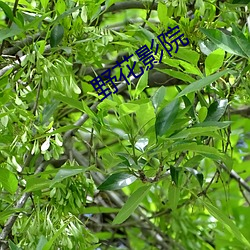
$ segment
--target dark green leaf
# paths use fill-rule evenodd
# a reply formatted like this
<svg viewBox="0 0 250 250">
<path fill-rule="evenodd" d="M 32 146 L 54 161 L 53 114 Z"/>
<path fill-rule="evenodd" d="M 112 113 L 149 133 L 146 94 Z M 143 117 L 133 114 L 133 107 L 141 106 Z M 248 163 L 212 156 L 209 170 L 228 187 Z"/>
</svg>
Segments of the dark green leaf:
<svg viewBox="0 0 250 250">
<path fill-rule="evenodd" d="M 223 99 L 218 101 L 217 101 L 211 104 L 208 109 L 208 113 L 206 118 L 204 122 L 213 121 L 217 122 L 217 121 L 221 120 L 220 119 L 224 114 L 226 110 L 228 104 L 228 100 L 227 99 Z"/>
<path fill-rule="evenodd" d="M 147 194 L 151 186 L 149 185 L 144 185 L 136 190 L 132 195 L 130 195 L 127 201 L 121 209 L 117 215 L 112 223 L 113 224 L 120 224 L 126 220 L 134 211 L 136 209 L 143 199 Z"/>
<path fill-rule="evenodd" d="M 226 35 L 226 34 L 219 30 L 215 29 L 208 29 L 200 28 L 201 31 L 213 42 L 220 48 L 232 54 L 235 54 L 244 57 L 246 57 L 246 55 L 237 42 L 235 37 Z"/>
<path fill-rule="evenodd" d="M 133 175 L 127 173 L 121 172 L 113 174 L 106 179 L 98 188 L 100 190 L 115 190 L 120 189 L 131 184 L 132 183 L 136 180 L 136 177 Z"/>
<path fill-rule="evenodd" d="M 62 25 L 59 24 L 57 25 L 52 29 L 50 39 L 50 43 L 51 47 L 56 47 L 61 41 L 63 37 L 64 33 L 64 29 Z"/>
<path fill-rule="evenodd" d="M 12 21 L 14 20 L 14 16 L 12 11 L 10 7 L 5 3 L 2 1 L 0 1 L 0 8 L 2 8 L 6 16 Z"/>
<path fill-rule="evenodd" d="M 178 186 L 179 174 L 179 172 L 182 170 L 179 168 L 175 168 L 177 167 L 170 166 L 170 173 L 172 181 L 174 182 L 176 186 Z"/>
<path fill-rule="evenodd" d="M 204 179 L 204 177 L 202 173 L 193 168 L 186 167 L 185 169 L 193 175 L 195 176 L 199 183 L 201 187 L 202 187 Z"/>
<path fill-rule="evenodd" d="M 179 104 L 178 99 L 176 99 L 174 100 L 164 108 L 162 109 L 156 117 L 155 128 L 156 132 L 156 136 L 161 136 L 166 133 L 171 126 L 174 122 L 178 113 L 179 108 Z"/>
<path fill-rule="evenodd" d="M 249 4 L 250 1 L 248 0 L 233 0 L 232 4 L 244 4 L 245 5 Z"/>
<path fill-rule="evenodd" d="M 5 189 L 12 194 L 14 194 L 16 191 L 18 187 L 18 181 L 15 175 L 10 171 L 8 169 L 0 168 L 0 182 Z"/>
</svg>

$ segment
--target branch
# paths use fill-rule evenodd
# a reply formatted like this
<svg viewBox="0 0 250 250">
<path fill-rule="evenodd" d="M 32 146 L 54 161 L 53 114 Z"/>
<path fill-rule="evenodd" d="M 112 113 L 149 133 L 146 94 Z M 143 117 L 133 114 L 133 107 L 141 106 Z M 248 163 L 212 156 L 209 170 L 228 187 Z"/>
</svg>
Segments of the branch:
<svg viewBox="0 0 250 250">
<path fill-rule="evenodd" d="M 218 165 L 221 167 L 219 168 L 221 168 L 227 172 L 230 176 L 230 177 L 238 182 L 240 186 L 242 186 L 246 191 L 250 192 L 250 186 L 233 170 L 230 171 L 223 163 Z"/>
<path fill-rule="evenodd" d="M 0 235 L 0 243 L 8 236 L 11 231 L 12 228 L 18 216 L 17 214 L 13 214 L 7 221 L 4 226 Z M 25 192 L 17 202 L 14 208 L 15 209 L 19 209 L 23 207 L 27 201 L 29 197 L 31 194 L 31 192 L 27 192 L 26 194 Z M 48 164 L 48 162 L 43 162 L 36 170 L 34 174 L 36 174 L 44 171 L 44 170 Z"/>
<path fill-rule="evenodd" d="M 18 51 L 22 49 L 26 46 L 30 45 L 35 41 L 39 40 L 39 39 L 44 37 L 45 33 L 46 32 L 40 32 L 38 33 L 37 33 L 32 36 L 28 36 L 24 39 L 13 44 L 13 47 L 7 48 L 3 50 L 3 55 L 15 55 Z"/>
<path fill-rule="evenodd" d="M 148 5 L 149 6 L 152 4 L 151 9 L 153 10 L 157 10 L 157 3 L 151 4 L 153 3 L 149 2 L 144 2 L 146 3 L 138 2 L 119 2 L 121 3 L 116 3 L 111 6 L 107 9 L 106 8 L 104 5 L 101 9 L 104 13 L 113 12 L 121 11 L 127 9 L 148 9 Z"/>
</svg>

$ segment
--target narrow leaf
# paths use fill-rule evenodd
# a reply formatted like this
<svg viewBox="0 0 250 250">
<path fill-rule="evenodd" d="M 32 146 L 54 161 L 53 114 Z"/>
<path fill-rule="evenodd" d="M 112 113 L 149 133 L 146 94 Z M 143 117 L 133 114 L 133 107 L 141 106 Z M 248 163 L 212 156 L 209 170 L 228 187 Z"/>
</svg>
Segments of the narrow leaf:
<svg viewBox="0 0 250 250">
<path fill-rule="evenodd" d="M 194 82 L 189 85 L 182 91 L 177 95 L 177 98 L 187 94 L 193 92 L 197 91 L 203 88 L 217 80 L 224 75 L 230 72 L 230 70 L 226 70 L 219 72 L 201 79 Z"/>
<path fill-rule="evenodd" d="M 201 32 L 202 32 L 214 43 L 220 48 L 232 54 L 238 55 L 244 57 L 246 57 L 246 55 L 237 42 L 236 38 L 235 37 L 226 35 L 226 34 L 219 30 L 215 29 L 208 29 L 200 28 Z"/>
<path fill-rule="evenodd" d="M 117 215 L 112 223 L 113 224 L 120 224 L 123 222 L 131 215 L 141 202 L 148 192 L 151 186 L 149 185 L 144 185 L 136 190 L 128 199 L 124 206 L 121 209 Z"/>
<path fill-rule="evenodd" d="M 179 108 L 179 104 L 178 99 L 174 99 L 173 101 L 160 111 L 158 115 L 156 117 L 155 128 L 156 132 L 156 136 L 161 136 L 166 133 L 171 126 L 174 122 L 178 113 Z"/>
<path fill-rule="evenodd" d="M 160 105 L 164 99 L 166 92 L 166 87 L 162 86 L 155 92 L 155 93 L 152 98 L 152 103 L 155 110 L 157 110 Z"/>
<path fill-rule="evenodd" d="M 98 188 L 100 190 L 117 190 L 129 185 L 132 183 L 136 180 L 136 177 L 133 175 L 127 173 L 121 172 L 119 173 L 117 173 L 113 174 L 106 179 Z"/>
<path fill-rule="evenodd" d="M 180 197 L 180 189 L 172 182 L 169 187 L 168 192 L 168 202 L 170 207 L 173 211 L 177 209 L 178 202 Z"/>
<path fill-rule="evenodd" d="M 230 232 L 239 240 L 245 245 L 249 248 L 250 248 L 250 243 L 240 231 L 233 221 L 228 218 L 223 212 L 211 204 L 203 201 L 204 204 L 207 209 L 212 216 L 214 217 L 225 226 L 226 229 Z"/>
<path fill-rule="evenodd" d="M 76 175 L 85 171 L 86 170 L 82 167 L 77 166 L 77 167 L 70 166 L 66 168 L 61 168 L 56 175 L 52 181 L 51 186 L 56 183 L 59 182 L 60 182 L 64 179 L 69 177 L 72 176 Z"/>
</svg>

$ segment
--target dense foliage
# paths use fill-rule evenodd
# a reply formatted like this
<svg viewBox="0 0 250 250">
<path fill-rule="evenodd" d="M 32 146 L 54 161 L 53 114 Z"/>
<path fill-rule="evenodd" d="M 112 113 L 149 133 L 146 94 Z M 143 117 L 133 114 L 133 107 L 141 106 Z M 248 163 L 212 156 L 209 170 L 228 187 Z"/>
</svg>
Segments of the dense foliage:
<svg viewBox="0 0 250 250">
<path fill-rule="evenodd" d="M 59 249 L 151 249 L 250 249 L 250 209 L 250 172 L 249 168 L 250 126 L 249 94 L 250 20 L 247 0 L 222 1 L 180 0 L 143 2 L 144 1 L 88 0 L 8 0 L 0 3 L 0 109 L 0 190 L 0 249 L 34 249 L 38 250 Z M 131 58 L 122 65 L 123 74 L 128 75 L 128 65 L 132 68 L 135 61 L 135 77 L 131 77 L 129 86 L 123 79 L 119 79 L 120 67 L 113 69 L 111 74 L 117 76 L 116 85 L 119 91 L 103 100 L 90 83 L 97 76 L 132 54 Z M 157 40 L 157 36 L 177 25 L 189 42 L 188 46 L 180 45 L 177 53 L 168 54 Z M 149 71 L 134 53 L 143 45 L 150 46 L 153 38 L 163 52 L 162 62 Z M 139 77 L 141 66 L 145 73 Z M 154 56 L 159 61 L 160 53 Z"/>
</svg>

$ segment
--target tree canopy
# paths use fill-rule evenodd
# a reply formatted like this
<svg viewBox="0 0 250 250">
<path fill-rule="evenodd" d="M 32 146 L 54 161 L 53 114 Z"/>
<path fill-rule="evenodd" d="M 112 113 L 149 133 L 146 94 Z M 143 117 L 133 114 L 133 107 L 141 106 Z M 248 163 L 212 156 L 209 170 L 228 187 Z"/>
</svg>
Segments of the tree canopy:
<svg viewBox="0 0 250 250">
<path fill-rule="evenodd" d="M 178 249 L 239 250 L 250 249 L 250 171 L 249 167 L 250 153 L 250 83 L 249 71 L 250 43 L 250 17 L 248 0 L 210 1 L 198 0 L 145 1 L 89 0 L 8 0 L 0 2 L 0 180 L 0 249 L 22 250 L 77 249 L 139 249 Z"/>
</svg>

